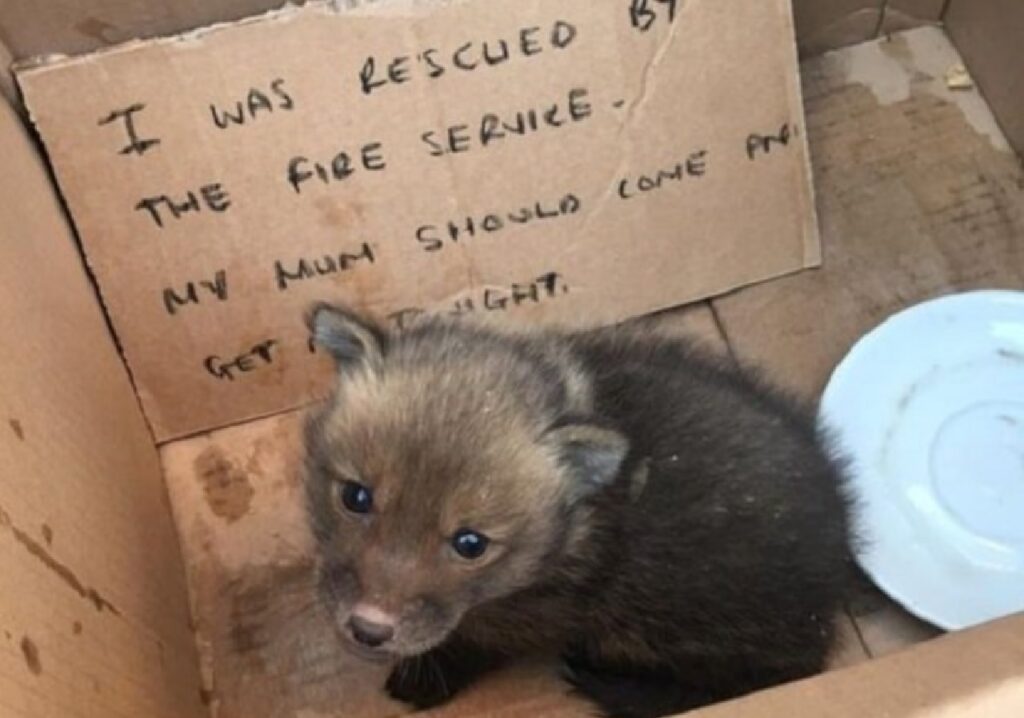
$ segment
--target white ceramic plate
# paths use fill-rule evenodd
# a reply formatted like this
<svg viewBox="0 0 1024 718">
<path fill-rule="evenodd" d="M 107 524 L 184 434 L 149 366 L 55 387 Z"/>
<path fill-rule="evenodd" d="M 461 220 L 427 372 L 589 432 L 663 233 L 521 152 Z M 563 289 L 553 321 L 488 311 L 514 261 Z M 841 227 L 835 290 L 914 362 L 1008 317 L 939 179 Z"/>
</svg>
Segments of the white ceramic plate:
<svg viewBox="0 0 1024 718">
<path fill-rule="evenodd" d="M 867 542 L 857 559 L 878 586 L 917 616 L 945 629 L 959 629 L 1024 610 L 1024 293 L 988 291 L 954 295 L 921 304 L 894 316 L 859 341 L 835 371 L 822 399 L 821 418 L 833 429 L 852 462 L 853 487 L 858 500 L 858 527 Z"/>
</svg>

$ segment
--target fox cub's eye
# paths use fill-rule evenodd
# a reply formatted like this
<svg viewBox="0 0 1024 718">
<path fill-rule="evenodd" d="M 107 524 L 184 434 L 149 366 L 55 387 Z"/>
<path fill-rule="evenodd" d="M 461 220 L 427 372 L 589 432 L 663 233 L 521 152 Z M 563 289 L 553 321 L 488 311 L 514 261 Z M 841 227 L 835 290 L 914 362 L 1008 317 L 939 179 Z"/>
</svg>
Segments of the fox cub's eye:
<svg viewBox="0 0 1024 718">
<path fill-rule="evenodd" d="M 337 485 L 336 491 L 341 503 L 347 511 L 357 514 L 366 514 L 371 511 L 373 504 L 373 498 L 372 491 L 365 486 L 353 481 L 344 481 Z"/>
<path fill-rule="evenodd" d="M 485 552 L 489 543 L 489 539 L 485 536 L 477 532 L 463 528 L 452 537 L 452 546 L 458 555 L 466 559 L 472 560 L 480 558 Z"/>
</svg>

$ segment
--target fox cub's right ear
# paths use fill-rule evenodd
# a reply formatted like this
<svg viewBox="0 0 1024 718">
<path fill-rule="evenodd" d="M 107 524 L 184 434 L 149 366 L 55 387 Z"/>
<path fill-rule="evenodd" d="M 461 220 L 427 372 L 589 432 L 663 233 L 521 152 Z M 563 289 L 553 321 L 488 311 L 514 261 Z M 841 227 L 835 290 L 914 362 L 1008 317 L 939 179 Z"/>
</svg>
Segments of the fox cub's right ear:
<svg viewBox="0 0 1024 718">
<path fill-rule="evenodd" d="M 377 367 L 382 361 L 387 343 L 387 333 L 371 320 L 361 317 L 347 308 L 327 303 L 318 303 L 310 308 L 306 316 L 306 323 L 311 333 L 314 343 L 325 350 L 334 360 L 339 370 L 345 371 L 362 367 Z"/>
</svg>

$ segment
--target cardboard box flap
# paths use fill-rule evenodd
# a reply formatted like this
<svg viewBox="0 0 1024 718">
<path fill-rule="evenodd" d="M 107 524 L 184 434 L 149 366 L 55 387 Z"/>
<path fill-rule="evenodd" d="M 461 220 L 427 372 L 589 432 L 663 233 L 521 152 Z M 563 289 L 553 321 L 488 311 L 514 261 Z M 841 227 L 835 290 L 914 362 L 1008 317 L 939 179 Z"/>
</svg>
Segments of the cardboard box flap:
<svg viewBox="0 0 1024 718">
<path fill-rule="evenodd" d="M 485 312 L 530 321 L 605 323 L 672 306 L 817 264 L 819 257 L 789 0 L 656 2 L 471 0 L 455 3 L 375 5 L 343 13 L 319 3 L 180 37 L 133 43 L 92 55 L 23 68 L 18 80 L 49 153 L 155 433 L 161 441 L 304 404 L 322 387 L 329 368 L 311 350 L 300 316 L 313 299 L 345 300 L 397 323 L 420 311 Z"/>
<path fill-rule="evenodd" d="M 71 231 L 44 164 L 14 110 L 0 96 L 0 330 L 4 356 L 0 364 L 0 715 L 38 718 L 42 716 L 188 718 L 203 717 L 194 633 L 190 630 L 185 575 L 156 451 L 79 257 Z"/>
</svg>

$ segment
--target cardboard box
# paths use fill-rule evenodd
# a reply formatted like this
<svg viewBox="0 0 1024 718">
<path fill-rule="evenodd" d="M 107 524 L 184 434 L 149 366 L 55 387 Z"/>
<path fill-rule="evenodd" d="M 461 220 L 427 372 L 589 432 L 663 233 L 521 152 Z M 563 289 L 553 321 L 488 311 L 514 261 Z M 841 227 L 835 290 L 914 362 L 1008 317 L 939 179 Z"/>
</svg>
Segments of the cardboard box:
<svg viewBox="0 0 1024 718">
<path fill-rule="evenodd" d="M 0 99 L 0 321 L 4 350 L 0 373 L 0 715 L 18 718 L 141 716 L 195 718 L 218 715 L 355 716 L 356 690 L 336 696 L 338 679 L 373 693 L 376 684 L 337 661 L 325 642 L 297 647 L 293 662 L 267 665 L 256 648 L 271 637 L 245 619 L 271 609 L 284 579 L 301 577 L 260 573 L 265 565 L 303 555 L 301 542 L 284 554 L 262 553 L 253 565 L 253 546 L 274 547 L 282 543 L 265 528 L 276 525 L 274 497 L 291 493 L 286 447 L 296 446 L 285 416 L 156 448 L 42 153 L 15 110 Z M 702 716 L 880 716 L 930 718 L 1019 716 L 1024 705 L 1024 616 L 923 643 L 906 651 L 696 713 Z M 540 716 L 587 715 L 587 706 L 571 700 L 546 671 L 527 666 L 495 678 L 438 714 L 454 716 Z M 224 646 L 250 647 L 236 656 L 238 673 L 214 673 L 210 655 Z M 231 523 L 236 501 L 245 502 L 247 480 L 261 476 L 252 518 Z M 290 691 L 320 698 L 290 712 L 270 712 Z M 232 712 L 226 693 L 249 696 L 249 713 Z M 100 172 L 80 181 L 108 191 L 112 175 Z M 96 148 L 62 147 L 69 168 L 79 148 L 85 161 Z M 988 82 L 1010 83 L 989 60 L 985 72 Z M 212 533 L 199 506 L 232 532 Z M 209 601 L 221 614 L 195 613 L 197 597 Z M 382 705 L 368 698 L 362 714 L 383 715 Z M 212 544 L 219 550 L 198 563 L 192 553 Z M 5 39 L 11 26 L 6 4 L 0 14 Z M 213 580 L 244 575 L 248 580 L 231 586 Z M 44 32 L 36 35 L 43 50 L 51 47 Z M 236 456 L 229 451 L 232 440 L 247 453 Z M 974 29 L 969 12 L 957 20 Z M 1018 120 L 1002 111 L 1006 128 Z M 284 619 L 294 606 L 282 600 Z M 70 97 L 85 87 L 66 86 Z M 300 692 L 295 676 L 307 681 Z"/>
</svg>

